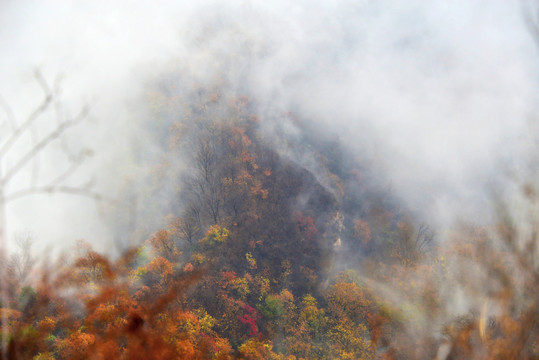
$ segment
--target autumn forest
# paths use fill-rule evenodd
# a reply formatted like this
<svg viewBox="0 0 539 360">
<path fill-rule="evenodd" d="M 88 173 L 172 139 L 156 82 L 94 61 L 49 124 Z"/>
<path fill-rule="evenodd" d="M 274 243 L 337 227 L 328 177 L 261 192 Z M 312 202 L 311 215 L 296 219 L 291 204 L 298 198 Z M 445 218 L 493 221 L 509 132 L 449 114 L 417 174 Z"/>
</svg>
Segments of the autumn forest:
<svg viewBox="0 0 539 360">
<path fill-rule="evenodd" d="M 267 8 L 213 4 L 170 18 L 138 4 L 125 19 L 95 15 L 95 29 L 105 23 L 104 32 L 88 32 L 70 46 L 103 46 L 103 59 L 93 53 L 80 64 L 96 64 L 80 82 L 85 87 L 100 79 L 101 99 L 84 101 L 69 113 L 70 70 L 76 80 L 79 63 L 66 69 L 68 80 L 53 81 L 54 71 L 39 65 L 28 79 L 45 100 L 19 122 L 16 97 L 0 97 L 0 131 L 1 359 L 63 360 L 254 359 L 292 360 L 309 359 L 539 359 L 539 233 L 537 168 L 536 110 L 536 84 L 527 79 L 539 69 L 534 53 L 534 70 L 520 70 L 531 51 L 515 39 L 513 18 L 517 18 L 533 50 L 539 33 L 531 15 L 505 16 L 503 1 L 492 7 L 493 16 L 455 5 L 455 17 L 438 15 L 438 5 L 408 7 L 397 1 L 386 9 L 371 3 L 360 8 L 344 2 L 290 8 L 285 4 Z M 101 243 L 81 238 L 50 255 L 37 246 L 47 231 L 14 235 L 5 214 L 17 199 L 41 195 L 42 214 L 53 210 L 57 196 L 82 198 L 101 216 L 110 236 Z M 165 44 L 167 23 L 187 23 L 181 32 L 183 51 L 162 62 L 147 60 L 160 33 Z M 47 227 L 99 233 L 96 224 L 73 215 Z M 119 163 L 107 159 L 123 145 L 130 158 Z M 109 161 L 105 171 L 86 167 L 92 157 Z M 136 30 L 152 13 L 154 33 Z M 476 41 L 452 30 L 454 24 L 470 30 Z M 41 214 L 28 210 L 27 223 L 39 223 Z M 79 19 L 93 18 L 92 5 L 83 9 Z M 30 187 L 12 185 L 28 174 Z M 92 116 L 113 130 L 99 130 Z M 516 144 L 528 146 L 525 159 Z M 52 182 L 38 184 L 50 171 Z M 504 18 L 499 30 L 490 21 Z M 515 141 L 524 132 L 533 140 Z M 110 179 L 111 191 L 98 180 Z"/>
<path fill-rule="evenodd" d="M 188 103 L 167 93 L 174 90 L 166 88 L 147 94 L 155 119 L 153 131 L 173 158 L 177 154 L 189 154 L 189 170 L 173 180 L 175 188 L 166 227 L 156 230 L 141 245 L 129 249 L 116 259 L 95 252 L 89 244 L 77 243 L 76 254 L 59 260 L 32 282 L 25 281 L 33 263 L 25 260 L 24 248 L 12 259 L 7 274 L 8 298 L 1 311 L 7 320 L 7 331 L 2 335 L 7 344 L 7 359 L 372 359 L 435 358 L 445 351 L 448 359 L 477 358 L 535 358 L 538 354 L 537 302 L 538 272 L 533 256 L 535 237 L 521 250 L 509 217 L 488 228 L 464 227 L 455 230 L 450 248 L 436 243 L 436 235 L 426 224 L 417 224 L 407 210 L 378 188 L 358 159 L 351 158 L 339 145 L 339 140 L 306 128 L 303 120 L 290 113 L 280 115 L 300 130 L 299 138 L 280 137 L 281 148 L 314 157 L 319 167 L 316 174 L 279 151 L 261 135 L 259 119 L 247 97 L 232 97 L 199 88 Z M 459 287 L 478 302 L 477 312 L 451 317 L 449 300 L 452 286 Z M 148 201 L 169 181 L 171 163 L 157 163 L 149 176 Z M 535 194 L 528 188 L 528 201 L 535 202 Z M 479 272 L 478 278 L 466 276 L 469 271 Z M 186 114 L 178 121 L 176 113 Z"/>
</svg>

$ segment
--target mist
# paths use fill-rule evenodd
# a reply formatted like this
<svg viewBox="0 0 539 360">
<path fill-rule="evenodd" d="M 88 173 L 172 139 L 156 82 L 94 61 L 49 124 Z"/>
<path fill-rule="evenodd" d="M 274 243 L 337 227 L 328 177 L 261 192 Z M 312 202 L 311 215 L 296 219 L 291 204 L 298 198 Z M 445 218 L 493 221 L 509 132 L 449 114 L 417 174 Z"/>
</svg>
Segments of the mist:
<svg viewBox="0 0 539 360">
<path fill-rule="evenodd" d="M 205 86 L 217 84 L 232 94 L 248 95 L 254 102 L 268 137 L 275 136 L 278 127 L 293 133 L 295 125 L 278 114 L 293 112 L 338 137 L 350 151 L 362 158 L 379 182 L 422 219 L 442 230 L 461 219 L 480 222 L 490 220 L 489 203 L 491 194 L 506 191 L 525 170 L 535 138 L 530 128 L 536 106 L 537 52 L 533 37 L 525 23 L 521 1 L 498 1 L 456 2 L 392 1 L 382 4 L 371 1 L 236 3 L 208 1 L 179 4 L 165 1 L 151 6 L 140 3 L 67 1 L 48 3 L 28 1 L 7 1 L 0 4 L 0 94 L 21 119 L 39 102 L 41 94 L 31 74 L 37 67 L 49 81 L 62 75 L 62 104 L 73 111 L 86 103 L 92 103 L 91 121 L 67 136 L 67 142 L 92 148 L 96 154 L 81 172 L 80 179 L 95 178 L 98 190 L 113 195 L 120 190 L 124 180 L 147 171 L 134 152 L 146 152 L 148 157 L 159 158 L 161 150 L 143 132 L 151 119 L 145 99 L 147 88 L 168 74 L 178 74 L 177 80 Z M 8 205 L 8 233 L 30 229 L 42 243 L 55 245 L 81 238 L 104 247 L 113 237 L 93 201 L 60 195 L 33 197 Z M 39 160 L 52 171 L 60 163 L 53 155 Z"/>
<path fill-rule="evenodd" d="M 214 310 L 214 315 L 238 322 L 227 353 L 241 353 L 241 311 L 256 331 L 256 321 L 277 319 L 277 311 L 256 320 L 256 311 L 280 303 L 318 311 L 316 300 L 331 302 L 346 292 L 360 301 L 357 320 L 366 330 L 358 336 L 373 353 L 384 354 L 390 345 L 377 343 L 364 325 L 374 332 L 379 325 L 366 319 L 367 313 L 394 316 L 395 342 L 408 346 L 407 335 L 419 342 L 415 354 L 442 353 L 450 341 L 458 343 L 460 317 L 469 315 L 479 337 L 476 345 L 485 340 L 486 320 L 505 327 L 503 315 L 520 324 L 522 333 L 535 331 L 519 310 L 528 309 L 532 320 L 537 314 L 530 284 L 537 284 L 537 207 L 534 201 L 537 172 L 537 83 L 539 68 L 537 5 L 518 0 L 446 1 L 279 1 L 161 1 L 153 4 L 128 1 L 8 1 L 0 3 L 0 133 L 5 137 L 10 111 L 20 125 L 44 98 L 43 81 L 56 92 L 55 103 L 36 120 L 33 130 L 42 137 L 54 129 L 59 118 L 70 118 L 89 105 L 89 117 L 51 143 L 1 190 L 12 194 L 36 183 L 46 185 L 73 163 L 73 155 L 87 154 L 67 185 L 97 192 L 105 201 L 69 194 L 38 194 L 6 204 L 7 238 L 11 246 L 21 233 L 32 233 L 37 253 L 64 251 L 81 239 L 111 258 L 146 241 L 134 261 L 124 261 L 115 280 L 128 279 L 134 288 L 143 284 L 149 295 L 141 302 L 158 303 L 146 284 L 157 285 L 165 272 L 159 263 L 171 266 L 166 276 L 184 276 L 193 287 L 217 258 L 217 268 L 206 277 L 223 295 L 226 311 Z M 228 198 L 236 215 L 224 226 L 200 194 L 188 195 L 189 177 L 200 176 L 193 164 L 199 139 L 204 137 L 230 145 L 230 156 L 255 173 L 259 165 L 243 159 L 243 149 L 234 148 L 234 141 L 256 144 L 262 164 L 255 181 Z M 212 138 L 207 129 L 239 109 L 234 101 L 243 102 L 246 122 L 233 124 L 227 139 Z M 31 134 L 20 138 L 0 162 L 0 176 L 33 146 Z M 193 220 L 188 238 L 176 235 L 186 223 L 189 201 L 203 203 L 206 219 Z M 191 139 L 174 149 L 170 144 L 175 122 L 193 124 Z M 347 206 L 332 181 L 338 174 L 354 180 L 340 188 L 356 192 Z M 269 192 L 261 184 L 275 179 L 275 202 L 258 214 L 254 204 L 263 203 Z M 209 287 L 190 298 L 197 309 L 215 303 Z M 433 248 L 406 248 L 422 232 L 428 242 L 434 238 Z M 159 237 L 175 242 L 167 260 L 159 252 Z M 277 326 L 266 334 L 279 348 L 283 340 Z M 206 113 L 195 113 L 204 96 L 212 103 Z M 218 184 L 237 180 L 220 169 Z M 250 286 L 260 292 L 249 306 L 247 294 Z M 370 302 L 362 295 L 370 291 L 383 300 Z M 338 308 L 326 308 L 340 327 Z M 124 314 L 139 325 L 156 310 L 136 319 Z M 363 205 L 378 196 L 388 203 Z M 236 209 L 235 196 L 250 198 Z M 328 148 L 335 151 L 324 164 L 321 159 Z M 395 314 L 387 311 L 385 302 L 395 302 Z M 258 218 L 247 226 L 240 223 L 250 216 Z M 12 295 L 25 306 L 21 290 Z M 91 254 L 101 266 L 112 264 Z M 334 175 L 328 162 L 338 159 Z M 215 185 L 206 178 L 201 190 Z M 176 283 L 169 291 L 185 289 Z M 369 184 L 356 180 L 364 175 Z M 272 223 L 261 217 L 277 217 Z"/>
</svg>

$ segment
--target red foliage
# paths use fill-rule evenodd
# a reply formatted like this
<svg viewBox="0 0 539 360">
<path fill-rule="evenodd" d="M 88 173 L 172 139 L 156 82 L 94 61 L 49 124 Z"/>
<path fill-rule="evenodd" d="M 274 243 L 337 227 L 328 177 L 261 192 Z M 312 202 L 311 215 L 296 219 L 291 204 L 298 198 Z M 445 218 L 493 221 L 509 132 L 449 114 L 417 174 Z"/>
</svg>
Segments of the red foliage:
<svg viewBox="0 0 539 360">
<path fill-rule="evenodd" d="M 249 330 L 248 335 L 250 337 L 257 337 L 260 339 L 262 338 L 262 334 L 259 331 L 256 322 L 260 317 L 259 312 L 255 309 L 247 304 L 246 304 L 241 308 L 245 312 L 242 316 L 238 316 L 238 318 L 242 324 L 247 325 Z"/>
</svg>

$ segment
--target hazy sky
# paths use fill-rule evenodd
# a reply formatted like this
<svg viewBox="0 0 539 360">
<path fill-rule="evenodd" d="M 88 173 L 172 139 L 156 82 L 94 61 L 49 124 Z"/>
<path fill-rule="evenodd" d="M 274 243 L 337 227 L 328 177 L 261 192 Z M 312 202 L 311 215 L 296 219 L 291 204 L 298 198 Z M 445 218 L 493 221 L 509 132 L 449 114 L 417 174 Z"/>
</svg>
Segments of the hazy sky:
<svg viewBox="0 0 539 360">
<path fill-rule="evenodd" d="M 532 140 L 529 124 L 536 116 L 538 54 L 532 37 L 523 20 L 522 2 L 507 0 L 459 1 L 239 1 L 164 1 L 152 2 L 126 1 L 6 1 L 0 2 L 0 94 L 11 106 L 20 121 L 40 102 L 40 90 L 31 74 L 37 66 L 51 83 L 55 76 L 63 75 L 63 105 L 74 112 L 85 102 L 93 103 L 92 122 L 73 132 L 66 141 L 72 149 L 88 145 L 96 151 L 78 180 L 95 177 L 98 189 L 114 192 L 124 177 L 138 170 L 127 147 L 130 139 L 145 138 L 136 133 L 145 118 L 145 108 L 136 106 L 148 83 L 171 69 L 203 83 L 224 78 L 231 91 L 246 90 L 260 105 L 261 119 L 278 110 L 294 109 L 306 117 L 337 132 L 352 151 L 361 152 L 373 165 L 373 171 L 422 217 L 441 225 L 458 215 L 481 220 L 489 185 L 507 181 L 502 175 L 504 165 L 524 163 Z M 41 243 L 65 243 L 81 237 L 104 245 L 110 238 L 91 200 L 42 196 L 12 204 L 8 209 L 8 232 L 31 229 Z M 53 152 L 40 158 L 44 174 L 64 165 Z M 23 176 L 13 186 L 24 186 Z M 23 151 L 24 141 L 16 150 Z"/>
</svg>

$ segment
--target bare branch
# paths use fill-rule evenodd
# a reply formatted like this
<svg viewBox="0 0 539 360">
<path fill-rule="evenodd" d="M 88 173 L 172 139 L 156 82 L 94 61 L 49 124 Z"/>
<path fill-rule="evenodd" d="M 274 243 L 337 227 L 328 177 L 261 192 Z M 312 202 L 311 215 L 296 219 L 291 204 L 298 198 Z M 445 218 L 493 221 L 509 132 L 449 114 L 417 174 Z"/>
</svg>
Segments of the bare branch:
<svg viewBox="0 0 539 360">
<path fill-rule="evenodd" d="M 40 69 L 36 69 L 34 72 L 34 75 L 40 86 L 43 90 L 46 97 L 51 94 L 52 94 L 51 90 L 48 84 L 39 70 Z"/>
<path fill-rule="evenodd" d="M 57 121 L 58 124 L 62 122 L 64 117 L 64 113 L 61 102 L 57 101 L 55 103 L 55 109 Z M 55 79 L 53 86 L 53 90 L 58 98 L 61 94 L 62 90 L 60 85 L 62 78 L 61 76 L 57 76 Z"/>
<path fill-rule="evenodd" d="M 80 160 L 75 162 L 74 162 L 61 174 L 52 181 L 52 182 L 48 185 L 53 187 L 58 185 L 70 177 L 75 171 L 83 162 L 84 161 Z"/>
<path fill-rule="evenodd" d="M 33 160 L 31 176 L 30 180 L 30 184 L 32 187 L 36 186 L 38 177 L 39 167 L 39 158 L 37 155 Z M 30 130 L 32 142 L 32 147 L 36 146 L 38 142 L 38 138 L 36 130 L 33 126 Z"/>
<path fill-rule="evenodd" d="M 79 123 L 87 117 L 88 113 L 88 108 L 84 107 L 80 114 L 78 116 L 71 120 L 66 121 L 58 125 L 56 129 L 51 133 L 43 139 L 20 159 L 12 168 L 7 171 L 5 176 L 1 179 L 0 184 L 3 186 L 9 182 L 13 176 L 33 158 L 44 148 L 48 145 L 53 141 L 60 137 L 67 129 Z"/>
<path fill-rule="evenodd" d="M 76 169 L 81 166 L 84 161 L 86 157 L 91 156 L 92 152 L 88 149 L 83 149 L 78 156 L 71 155 L 74 159 L 69 167 L 62 173 L 50 182 L 48 186 L 56 187 L 66 180 L 75 173 Z M 86 186 L 84 188 L 88 190 L 89 186 Z"/>
<path fill-rule="evenodd" d="M 117 201 L 90 189 L 68 186 L 45 186 L 41 187 L 37 187 L 25 189 L 20 190 L 8 195 L 4 196 L 4 204 L 21 198 L 29 195 L 42 194 L 50 194 L 61 193 L 81 196 L 93 199 L 97 201 L 105 201 L 113 203 L 116 203 Z"/>
<path fill-rule="evenodd" d="M 53 98 L 53 94 L 51 93 L 49 88 L 46 82 L 40 73 L 37 70 L 35 74 L 37 80 L 39 84 L 42 88 L 45 93 L 45 97 L 41 104 L 37 107 L 21 126 L 14 130 L 6 141 L 0 148 L 0 158 L 4 156 L 15 142 L 36 120 L 42 114 L 47 110 Z"/>
<path fill-rule="evenodd" d="M 0 96 L 0 105 L 6 114 L 9 123 L 12 130 L 13 131 L 17 130 L 16 129 L 16 122 L 15 117 L 10 106 L 6 103 L 4 99 Z"/>
</svg>

